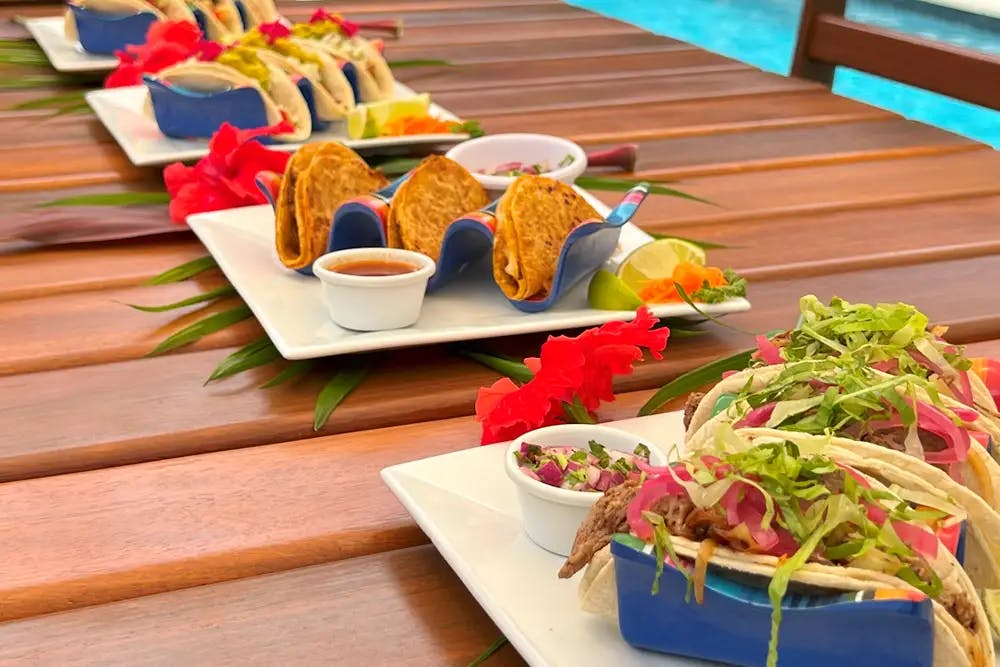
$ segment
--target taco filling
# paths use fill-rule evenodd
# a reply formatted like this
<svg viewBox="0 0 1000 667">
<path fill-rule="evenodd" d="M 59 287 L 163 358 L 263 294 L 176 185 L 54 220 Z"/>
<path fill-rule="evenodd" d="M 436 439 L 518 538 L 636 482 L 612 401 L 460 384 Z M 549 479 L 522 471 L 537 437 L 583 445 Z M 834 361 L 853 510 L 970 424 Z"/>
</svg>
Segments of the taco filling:
<svg viewBox="0 0 1000 667">
<path fill-rule="evenodd" d="M 782 600 L 796 572 L 818 566 L 866 571 L 895 577 L 939 602 L 953 619 L 974 635 L 978 629 L 978 604 L 959 586 L 944 585 L 935 567 L 946 544 L 954 544 L 962 517 L 910 503 L 900 494 L 823 454 L 803 452 L 795 443 L 772 441 L 755 444 L 743 441 L 726 426 L 717 455 L 700 454 L 663 468 L 648 468 L 645 480 L 628 482 L 609 491 L 594 507 L 577 534 L 573 549 L 558 576 L 566 578 L 581 570 L 616 532 L 627 532 L 655 547 L 660 569 L 669 564 L 690 576 L 696 599 L 701 599 L 706 569 L 717 551 L 740 554 L 754 562 L 774 564 L 768 590 L 773 609 L 768 664 L 775 664 Z M 678 557 L 676 547 L 691 546 L 684 553 L 696 552 L 694 559 Z"/>
</svg>

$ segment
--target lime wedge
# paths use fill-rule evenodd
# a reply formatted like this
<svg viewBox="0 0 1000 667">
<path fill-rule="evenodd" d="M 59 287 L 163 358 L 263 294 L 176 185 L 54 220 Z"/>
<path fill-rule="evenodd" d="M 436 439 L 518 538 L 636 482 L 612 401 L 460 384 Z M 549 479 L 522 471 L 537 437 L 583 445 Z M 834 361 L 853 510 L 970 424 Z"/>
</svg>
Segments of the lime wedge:
<svg viewBox="0 0 1000 667">
<path fill-rule="evenodd" d="M 616 275 L 630 288 L 637 291 L 645 280 L 670 277 L 678 264 L 683 261 L 704 265 L 706 261 L 706 255 L 703 249 L 687 241 L 671 238 L 655 240 L 636 249 L 622 262 Z"/>
<path fill-rule="evenodd" d="M 373 131 L 372 133 L 367 132 L 370 118 L 365 106 L 358 106 L 350 111 L 346 122 L 347 128 L 347 132 L 349 139 L 356 140 L 376 135 Z"/>
<path fill-rule="evenodd" d="M 984 607 L 991 627 L 994 639 L 1000 637 L 1000 589 L 984 589 L 982 594 Z"/>
<path fill-rule="evenodd" d="M 409 98 L 375 102 L 365 105 L 369 117 L 378 132 L 387 123 L 400 118 L 416 116 L 428 116 L 430 105 L 430 95 L 425 93 Z"/>
<path fill-rule="evenodd" d="M 600 269 L 592 277 L 588 290 L 588 303 L 591 308 L 606 310 L 635 310 L 644 304 L 636 293 L 618 277 L 606 270 Z"/>
</svg>

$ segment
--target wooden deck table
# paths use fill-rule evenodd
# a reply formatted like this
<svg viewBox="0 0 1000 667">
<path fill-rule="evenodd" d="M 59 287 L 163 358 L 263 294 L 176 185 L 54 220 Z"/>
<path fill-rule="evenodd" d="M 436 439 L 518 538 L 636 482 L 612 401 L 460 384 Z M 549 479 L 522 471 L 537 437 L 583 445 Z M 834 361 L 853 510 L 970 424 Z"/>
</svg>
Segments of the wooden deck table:
<svg viewBox="0 0 1000 667">
<path fill-rule="evenodd" d="M 205 388 L 204 379 L 222 357 L 262 334 L 252 319 L 161 358 L 144 356 L 163 336 L 207 312 L 137 313 L 121 304 L 174 302 L 223 283 L 210 272 L 191 282 L 149 288 L 140 284 L 162 270 L 205 254 L 193 234 L 182 232 L 128 241 L 42 247 L 0 246 L 0 665 L 465 665 L 500 634 L 378 477 L 384 466 L 476 445 L 480 431 L 471 416 L 477 388 L 497 375 L 440 347 L 384 354 L 369 379 L 343 403 L 320 433 L 312 432 L 312 406 L 323 376 L 263 392 L 253 389 L 273 372 L 262 368 Z M 386 47 L 391 59 L 449 59 L 455 66 L 400 69 L 397 77 L 465 117 L 480 119 L 488 132 L 533 131 L 563 134 L 593 149 L 632 141 L 640 146 L 636 177 L 666 180 L 719 206 L 653 196 L 637 216 L 643 228 L 725 243 L 712 260 L 748 276 L 753 310 L 730 318 L 735 325 L 760 331 L 792 324 L 801 294 L 864 300 L 903 300 L 917 304 L 976 354 L 1000 354 L 1000 154 L 986 146 L 832 93 L 814 83 L 786 78 L 551 0 L 347 0 L 336 7 L 353 18 L 402 18 L 406 32 Z M 55 84 L 47 89 L 0 89 L 0 192 L 7 211 L 74 194 L 145 190 L 159 186 L 159 170 L 133 167 L 94 116 L 9 110 L 17 102 L 69 89 Z M 712 327 L 701 337 L 671 340 L 665 360 L 643 364 L 619 385 L 620 398 L 601 413 L 606 419 L 631 417 L 656 387 L 699 364 L 750 346 L 747 335 Z M 536 351 L 542 335 L 495 341 L 496 348 L 523 355 Z M 3 5 L 0 16 L 53 14 L 54 5 Z M 317 3 L 285 2 L 286 14 L 302 20 Z M 488 664 L 523 664 L 508 646 Z M 19 37 L 23 29 L 8 22 L 2 37 Z"/>
</svg>

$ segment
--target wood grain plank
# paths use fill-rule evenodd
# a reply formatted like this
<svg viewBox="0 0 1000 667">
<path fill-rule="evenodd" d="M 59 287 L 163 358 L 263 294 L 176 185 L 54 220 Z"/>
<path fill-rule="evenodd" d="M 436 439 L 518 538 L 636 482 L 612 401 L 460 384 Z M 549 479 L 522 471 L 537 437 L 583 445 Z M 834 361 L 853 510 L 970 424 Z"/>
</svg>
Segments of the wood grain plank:
<svg viewBox="0 0 1000 667">
<path fill-rule="evenodd" d="M 1000 152 L 984 149 L 950 154 L 770 170 L 687 178 L 676 182 L 675 187 L 718 204 L 714 206 L 674 198 L 654 197 L 647 200 L 636 216 L 636 222 L 647 229 L 661 231 L 680 225 L 709 225 L 717 223 L 893 206 L 930 201 L 945 201 L 1000 193 L 1000 181 L 995 177 L 1000 171 Z M 614 193 L 596 193 L 604 202 L 615 203 L 619 197 Z M 654 178 L 657 174 L 653 172 L 644 176 Z"/>
<path fill-rule="evenodd" d="M 3 255 L 0 261 L 0 301 L 38 297 L 57 294 L 137 285 L 169 268 L 205 255 L 205 248 L 189 233 L 174 238 L 116 242 L 97 244 L 75 244 L 64 246 L 44 247 Z"/>
<path fill-rule="evenodd" d="M 44 146 L 45 160 L 24 160 L 25 145 L 16 145 L 0 148 L 0 193 L 20 192 L 29 189 L 49 190 L 60 187 L 65 183 L 75 183 L 88 176 L 92 178 L 99 176 L 104 182 L 127 182 L 148 181 L 162 173 L 161 167 L 140 168 L 133 165 L 118 145 L 110 142 L 98 143 L 88 138 L 78 142 Z"/>
<path fill-rule="evenodd" d="M 916 122 L 902 119 L 866 119 L 862 121 L 839 123 L 823 127 L 789 127 L 750 129 L 743 132 L 643 140 L 638 143 L 638 157 L 634 177 L 661 180 L 802 166 L 809 166 L 867 160 L 950 153 L 981 149 L 982 145 L 969 139 Z M 608 144 L 592 145 L 585 141 L 588 149 L 595 150 L 612 147 Z"/>
<path fill-rule="evenodd" d="M 578 142 L 590 145 L 599 143 L 738 132 L 776 127 L 811 127 L 869 119 L 896 117 L 893 113 L 818 90 L 799 92 L 758 94 L 710 99 L 604 105 L 575 109 L 570 116 L 543 111 L 512 114 L 487 112 L 478 116 L 485 129 L 494 134 L 527 130 L 566 136 Z"/>
<path fill-rule="evenodd" d="M 432 91 L 436 94 L 450 90 L 465 91 L 502 87 L 603 80 L 611 78 L 624 79 L 637 79 L 652 76 L 708 72 L 748 70 L 749 66 L 709 52 L 691 48 L 649 53 L 540 59 L 534 59 L 528 67 L 524 61 L 477 63 L 445 67 L 440 66 L 407 68 L 396 71 L 397 78 L 413 88 Z"/>
<path fill-rule="evenodd" d="M 560 21 L 595 17 L 592 12 L 562 3 L 541 2 L 511 6 L 500 3 L 496 6 L 486 4 L 475 7 L 460 7 L 450 6 L 429 9 L 425 7 L 413 9 L 384 6 L 372 10 L 363 6 L 357 7 L 352 11 L 343 10 L 338 3 L 336 10 L 352 21 L 389 20 L 398 20 L 402 22 L 405 30 L 418 26 L 448 27 L 479 23 L 518 23 L 528 21 Z M 307 22 L 319 5 L 312 3 L 297 3 L 286 6 L 282 11 L 283 16 L 293 22 Z"/>
<path fill-rule="evenodd" d="M 325 376 L 310 377 L 300 384 L 264 391 L 253 389 L 272 375 L 274 369 L 263 369 L 203 389 L 201 384 L 228 349 L 0 377 L 0 430 L 8 435 L 0 449 L 0 481 L 293 439 L 311 436 L 312 404 Z M 827 298 L 836 294 L 854 300 L 906 300 L 917 304 L 937 320 L 958 323 L 953 336 L 961 343 L 1000 336 L 1000 318 L 988 314 L 989 286 L 979 277 L 1000 270 L 1000 254 L 980 257 L 757 282 L 751 284 L 752 311 L 728 319 L 755 332 L 793 324 L 800 295 L 811 292 Z M 325 432 L 341 432 L 472 413 L 476 388 L 490 383 L 496 375 L 466 361 L 451 358 L 440 348 L 422 348 L 418 357 L 408 350 L 385 355 L 378 369 L 334 414 Z M 706 361 L 752 346 L 749 336 L 713 326 L 701 337 L 674 340 L 664 362 L 645 364 L 618 385 L 624 391 L 653 388 Z M 543 335 L 488 343 L 508 353 L 526 357 L 536 353 Z"/>
<path fill-rule="evenodd" d="M 557 86 L 546 85 L 526 86 L 510 89 L 464 91 L 446 91 L 434 96 L 437 102 L 464 117 L 477 117 L 484 114 L 509 115 L 537 112 L 573 111 L 594 106 L 596 100 L 614 100 L 616 104 L 643 104 L 661 102 L 723 98 L 756 94 L 770 94 L 814 90 L 821 90 L 815 83 L 792 79 L 754 70 L 734 71 L 650 77 L 639 86 L 632 80 L 616 81 L 612 78 L 600 81 L 578 82 Z"/>
<path fill-rule="evenodd" d="M 74 667 L 118 665 L 149 666 L 162 664 L 165 659 L 173 664 L 226 666 L 327 664 L 332 665 L 467 665 L 501 634 L 433 547 L 421 546 L 284 572 L 127 601 L 47 617 L 0 624 L 0 662 L 24 665 Z M 491 667 L 525 664 L 509 645 L 486 663 Z M 386 641 L 387 628 L 391 628 L 392 641 Z"/>
<path fill-rule="evenodd" d="M 519 43 L 523 41 L 572 36 L 627 35 L 645 32 L 642 28 L 591 14 L 557 22 L 547 21 L 527 21 L 517 23 L 514 30 L 509 22 L 489 22 L 462 24 L 451 30 L 444 30 L 442 26 L 416 26 L 404 30 L 404 34 L 392 43 L 405 47 L 421 45 L 464 44 L 473 48 L 477 45 L 486 42 Z"/>
<path fill-rule="evenodd" d="M 241 304 L 238 298 L 227 298 L 203 308 L 191 307 L 185 310 L 160 313 L 145 313 L 128 308 L 125 304 L 157 305 L 176 302 L 224 284 L 219 276 L 204 276 L 191 282 L 151 287 L 135 287 L 62 294 L 31 299 L 0 302 L 0 346 L 6 351 L 0 362 L 0 375 L 29 372 L 48 368 L 96 363 L 140 357 L 146 354 L 171 332 L 206 316 Z M 198 341 L 192 349 L 204 349 L 246 343 L 262 333 L 255 320 L 251 319 Z"/>
<path fill-rule="evenodd" d="M 343 559 L 415 545 L 426 539 L 378 479 L 377 472 L 386 465 L 472 446 L 478 438 L 478 425 L 470 418 L 458 418 L 299 441 L 4 484 L 0 488 L 0 539 L 5 575 L 0 582 L 0 620 L 9 620 Z M 604 414 L 606 419 L 619 419 L 635 413 L 651 392 L 624 393 Z"/>
<path fill-rule="evenodd" d="M 530 63 L 535 58 L 550 57 L 588 56 L 658 52 L 691 48 L 687 44 L 662 36 L 646 32 L 638 34 L 618 35 L 614 34 L 560 37 L 544 40 L 529 40 L 518 43 L 515 49 L 505 42 L 485 42 L 472 49 L 464 45 L 440 44 L 424 44 L 406 47 L 389 41 L 386 47 L 386 56 L 390 61 L 418 58 L 429 58 L 444 59 L 456 64 L 517 60 Z"/>
</svg>

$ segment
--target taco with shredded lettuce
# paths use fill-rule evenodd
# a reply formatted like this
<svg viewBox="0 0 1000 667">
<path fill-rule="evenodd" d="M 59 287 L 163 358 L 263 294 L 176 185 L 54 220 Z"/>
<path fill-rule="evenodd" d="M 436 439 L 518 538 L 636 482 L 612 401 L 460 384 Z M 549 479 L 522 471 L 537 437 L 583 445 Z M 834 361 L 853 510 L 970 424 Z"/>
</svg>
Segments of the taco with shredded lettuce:
<svg viewBox="0 0 1000 667">
<path fill-rule="evenodd" d="M 422 161 L 409 175 L 393 196 L 389 212 L 387 226 L 388 246 L 416 251 L 438 260 L 445 232 L 452 222 L 464 215 L 482 209 L 490 202 L 485 189 L 466 169 L 456 162 L 443 156 L 430 156 Z"/>
<path fill-rule="evenodd" d="M 678 462 L 662 468 L 648 468 L 644 477 L 609 490 L 593 507 L 578 531 L 573 549 L 558 576 L 566 578 L 587 567 L 579 589 L 583 610 L 617 618 L 618 612 L 615 566 L 607 545 L 616 533 L 625 533 L 653 548 L 660 568 L 675 568 L 689 577 L 696 602 L 703 600 L 706 572 L 766 588 L 772 608 L 768 654 L 747 659 L 778 665 L 781 652 L 781 602 L 791 588 L 799 586 L 828 591 L 910 591 L 932 599 L 935 667 L 992 665 L 995 657 L 986 614 L 973 586 L 954 555 L 965 514 L 946 499 L 883 481 L 856 466 L 860 458 L 831 447 L 824 437 L 801 436 L 792 441 L 780 434 L 740 431 L 722 423 L 710 448 L 688 454 Z"/>
<path fill-rule="evenodd" d="M 312 123 L 309 108 L 293 77 L 297 76 L 287 60 L 276 54 L 260 49 L 234 45 L 221 51 L 213 61 L 192 59 L 166 68 L 152 77 L 167 86 L 175 86 L 181 89 L 202 93 L 223 92 L 237 88 L 250 88 L 258 93 L 265 110 L 267 125 L 273 125 L 286 119 L 293 125 L 294 131 L 274 137 L 280 141 L 303 141 L 312 134 Z M 156 102 L 154 97 L 153 104 L 154 114 Z"/>
<path fill-rule="evenodd" d="M 496 216 L 496 232 L 493 255 L 493 275 L 504 294 L 511 299 L 544 299 L 552 289 L 560 253 L 566 239 L 574 228 L 587 220 L 599 220 L 603 217 L 578 193 L 569 185 L 543 176 L 521 175 L 508 187 L 498 204 Z"/>
<path fill-rule="evenodd" d="M 308 267 L 326 251 L 334 213 L 341 204 L 350 199 L 377 191 L 389 183 L 381 172 L 370 168 L 365 161 L 352 150 L 336 142 L 307 144 L 296 151 L 289 162 L 280 184 L 276 205 L 276 249 L 280 260 L 288 268 L 299 269 Z"/>
<path fill-rule="evenodd" d="M 392 99 L 395 95 L 395 82 L 389 66 L 376 43 L 349 33 L 344 26 L 344 21 L 337 15 L 319 11 L 308 22 L 294 24 L 291 29 L 294 37 L 312 42 L 320 49 L 339 62 L 349 62 L 354 64 L 357 74 L 360 97 L 356 102 L 365 103 Z"/>
</svg>

